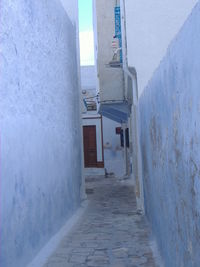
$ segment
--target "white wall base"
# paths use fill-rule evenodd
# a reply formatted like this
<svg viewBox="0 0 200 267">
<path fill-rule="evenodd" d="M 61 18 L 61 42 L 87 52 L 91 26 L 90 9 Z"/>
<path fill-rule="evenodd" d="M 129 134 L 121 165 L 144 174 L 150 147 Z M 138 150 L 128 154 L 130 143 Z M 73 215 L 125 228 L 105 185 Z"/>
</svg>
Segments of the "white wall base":
<svg viewBox="0 0 200 267">
<path fill-rule="evenodd" d="M 48 259 L 51 255 L 56 249 L 59 245 L 63 238 L 65 236 L 70 232 L 73 226 L 77 223 L 84 213 L 88 205 L 88 201 L 84 201 L 81 206 L 78 210 L 66 223 L 60 230 L 57 234 L 53 236 L 47 244 L 43 248 L 33 260 L 27 267 L 42 267 L 46 263 Z"/>
<path fill-rule="evenodd" d="M 84 168 L 84 174 L 85 176 L 90 175 L 105 175 L 105 169 L 103 168 Z"/>
</svg>

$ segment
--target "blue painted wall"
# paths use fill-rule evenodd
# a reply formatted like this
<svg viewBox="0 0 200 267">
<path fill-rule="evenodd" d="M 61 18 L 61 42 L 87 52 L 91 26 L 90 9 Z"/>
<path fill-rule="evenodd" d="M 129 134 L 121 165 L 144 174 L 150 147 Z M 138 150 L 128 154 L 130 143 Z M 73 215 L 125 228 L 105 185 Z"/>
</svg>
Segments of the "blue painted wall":
<svg viewBox="0 0 200 267">
<path fill-rule="evenodd" d="M 200 267 L 200 45 L 200 3 L 198 3 L 188 20 L 169 48 L 167 54 L 154 74 L 152 79 L 143 94 L 140 100 L 140 105 L 141 129 L 140 129 L 143 164 L 143 170 L 145 203 L 147 215 L 152 225 L 153 231 L 157 239 L 166 267 Z"/>
<path fill-rule="evenodd" d="M 44 0 L 37 1 L 33 0 L 1 0 L 0 7 L 0 116 L 0 241 L 0 267 L 19 267 L 26 266 L 42 247 L 60 228 L 79 206 L 80 202 L 81 165 L 79 97 L 76 48 L 76 25 L 71 21 L 59 0 L 48 1 Z"/>
</svg>

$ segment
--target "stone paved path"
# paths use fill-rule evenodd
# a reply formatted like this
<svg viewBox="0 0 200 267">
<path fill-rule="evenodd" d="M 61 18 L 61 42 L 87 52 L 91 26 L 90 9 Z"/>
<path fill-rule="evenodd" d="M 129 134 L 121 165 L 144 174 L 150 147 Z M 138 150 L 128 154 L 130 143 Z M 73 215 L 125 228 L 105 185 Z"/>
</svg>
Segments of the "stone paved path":
<svg viewBox="0 0 200 267">
<path fill-rule="evenodd" d="M 89 201 L 88 207 L 80 222 L 75 226 L 70 234 L 64 238 L 57 250 L 49 259 L 44 267 L 99 267 L 103 266 L 122 267 L 134 267 L 138 266 L 151 267 L 160 267 L 155 264 L 149 244 L 149 230 L 144 217 L 136 212 L 136 202 L 133 187 L 119 182 L 114 178 L 97 178 L 95 179 L 90 179 L 87 185 L 87 190 Z"/>
</svg>

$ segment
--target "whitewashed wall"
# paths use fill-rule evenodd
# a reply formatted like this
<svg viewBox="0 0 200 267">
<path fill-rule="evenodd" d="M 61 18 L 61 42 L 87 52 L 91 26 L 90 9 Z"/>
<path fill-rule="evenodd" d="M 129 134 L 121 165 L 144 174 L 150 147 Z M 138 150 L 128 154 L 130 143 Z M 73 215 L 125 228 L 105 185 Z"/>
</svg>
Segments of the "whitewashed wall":
<svg viewBox="0 0 200 267">
<path fill-rule="evenodd" d="M 65 1 L 66 11 L 59 0 L 48 1 L 44 0 L 37 1 L 13 0 L 2 0 L 0 6 L 0 138 L 1 142 L 0 151 L 0 172 L 1 176 L 0 195 L 0 208 L 1 212 L 0 221 L 1 230 L 0 237 L 1 250 L 0 257 L 0 267 L 22 267 L 27 265 L 43 246 L 60 228 L 79 206 L 80 202 L 81 164 L 79 92 L 78 85 L 77 26 L 76 20 L 77 8 L 77 1 Z"/>
<path fill-rule="evenodd" d="M 97 153 L 97 161 L 99 162 L 103 162 L 104 160 L 103 150 L 102 129 L 102 124 L 101 117 L 98 113 L 96 109 L 96 111 L 87 111 L 86 107 L 84 105 L 82 108 L 83 115 L 82 113 L 82 125 L 84 126 L 88 126 L 92 125 L 96 126 L 96 131 Z M 82 95 L 83 99 L 85 97 L 95 97 L 96 95 L 96 76 L 95 67 L 94 65 L 91 65 L 87 66 L 81 66 L 81 84 L 82 90 L 86 91 Z M 103 167 L 101 168 L 85 168 L 84 172 L 86 176 L 87 175 L 104 175 L 105 172 Z M 97 98 L 93 98 L 94 102 Z"/>
<path fill-rule="evenodd" d="M 127 49 L 128 47 L 128 62 L 129 66 L 135 67 L 138 75 L 139 96 L 140 95 L 164 56 L 170 43 L 174 38 L 184 23 L 194 6 L 199 1 L 195 0 L 161 0 L 163 1 L 153 0 L 121 0 L 121 4 L 125 1 L 126 13 Z"/>
<path fill-rule="evenodd" d="M 119 177 L 123 176 L 125 174 L 124 157 L 124 152 L 120 145 L 120 136 L 115 134 L 115 128 L 121 126 L 120 124 L 110 120 L 104 117 L 102 119 L 103 123 L 101 127 L 101 122 L 100 118 L 96 118 L 100 115 L 95 111 L 86 112 L 82 115 L 83 121 L 83 125 L 95 125 L 97 130 L 96 136 L 97 140 L 97 158 L 99 162 L 104 159 L 104 166 L 108 173 L 113 173 Z M 87 91 L 86 96 L 91 95 L 96 96 L 96 83 L 95 66 L 81 66 L 81 75 L 82 89 Z M 88 170 L 84 173 L 91 174 L 104 174 L 104 171 L 100 170 L 92 170 L 90 171 Z M 103 143 L 104 151 L 102 151 L 102 141 Z M 103 130 L 103 141 L 102 138 L 102 132 Z M 102 155 L 103 152 L 104 157 Z"/>
<path fill-rule="evenodd" d="M 123 150 L 121 146 L 120 139 L 120 135 L 116 135 L 116 127 L 121 127 L 121 124 L 116 123 L 116 122 L 104 117 L 103 118 L 103 131 L 104 151 L 105 167 L 107 172 L 109 173 L 113 173 L 118 177 L 122 177 L 125 173 L 124 151 Z"/>
<path fill-rule="evenodd" d="M 95 58 L 96 69 L 97 73 L 97 89 L 100 96 L 100 101 L 123 101 L 124 99 L 123 72 L 121 68 L 112 68 L 108 66 L 109 62 L 112 61 L 115 48 L 113 51 L 112 44 L 113 38 L 115 34 L 115 11 L 114 9 L 117 2 L 119 5 L 119 1 L 111 1 L 103 0 L 99 1 L 97 0 L 93 0 L 93 11 L 94 21 L 93 25 L 94 29 Z"/>
</svg>

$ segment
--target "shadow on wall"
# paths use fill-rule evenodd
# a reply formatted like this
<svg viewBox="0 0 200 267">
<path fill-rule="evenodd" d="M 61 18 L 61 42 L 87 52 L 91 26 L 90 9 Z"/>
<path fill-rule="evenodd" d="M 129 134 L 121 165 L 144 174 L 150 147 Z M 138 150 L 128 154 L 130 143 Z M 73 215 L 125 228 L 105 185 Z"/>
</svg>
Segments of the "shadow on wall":
<svg viewBox="0 0 200 267">
<path fill-rule="evenodd" d="M 143 171 L 145 202 L 147 215 L 152 225 L 154 234 L 156 235 L 166 266 L 175 267 L 185 266 L 190 267 L 198 267 L 200 262 L 200 148 L 200 91 L 199 87 L 200 83 L 200 52 L 199 48 L 200 38 L 200 3 L 198 3 L 188 20 L 176 38 L 171 45 L 166 55 L 143 94 L 140 100 L 141 134 L 141 143 L 143 162 Z"/>
</svg>

